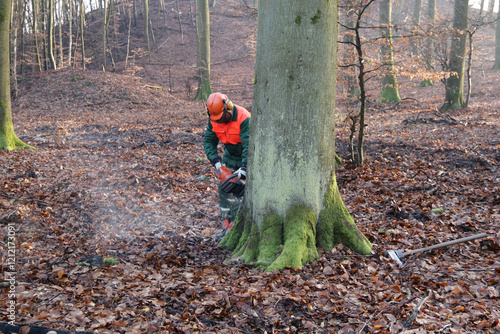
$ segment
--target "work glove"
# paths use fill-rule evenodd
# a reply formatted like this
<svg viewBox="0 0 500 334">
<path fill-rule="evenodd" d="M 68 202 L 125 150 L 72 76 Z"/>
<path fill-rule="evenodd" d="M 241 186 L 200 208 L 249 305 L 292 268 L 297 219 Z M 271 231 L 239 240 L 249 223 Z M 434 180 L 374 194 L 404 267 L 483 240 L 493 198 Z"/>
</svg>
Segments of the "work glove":
<svg viewBox="0 0 500 334">
<path fill-rule="evenodd" d="M 239 178 L 237 179 L 241 179 L 245 180 L 246 178 L 246 163 L 242 163 L 241 167 L 236 171 L 235 171 L 234 175 L 235 175 Z"/>
<path fill-rule="evenodd" d="M 220 157 L 219 156 L 215 158 L 211 160 L 210 159 L 211 164 L 217 169 L 218 169 L 223 166 L 222 163 L 222 161 Z"/>
</svg>

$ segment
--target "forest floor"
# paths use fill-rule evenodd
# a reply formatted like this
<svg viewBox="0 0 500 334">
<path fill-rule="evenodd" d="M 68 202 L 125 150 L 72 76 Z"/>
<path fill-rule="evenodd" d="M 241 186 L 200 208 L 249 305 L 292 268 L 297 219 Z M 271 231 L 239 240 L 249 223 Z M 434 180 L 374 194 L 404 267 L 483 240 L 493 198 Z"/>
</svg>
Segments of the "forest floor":
<svg viewBox="0 0 500 334">
<path fill-rule="evenodd" d="M 66 69 L 21 77 L 18 98 L 12 102 L 16 135 L 37 150 L 0 152 L 0 227 L 4 236 L 15 225 L 16 324 L 105 333 L 463 333 L 500 333 L 500 234 L 500 127 L 500 71 L 492 71 L 492 27 L 481 32 L 475 58 L 472 98 L 469 108 L 445 113 L 437 111 L 444 99 L 444 85 L 419 89 L 416 83 L 401 78 L 400 92 L 404 100 L 396 104 L 380 104 L 371 99 L 367 118 L 366 163 L 358 167 L 349 162 L 347 108 L 339 89 L 336 150 L 347 162 L 338 168 L 337 177 L 343 198 L 361 231 L 372 241 L 374 257 L 358 256 L 340 245 L 299 270 L 290 269 L 269 273 L 223 261 L 232 255 L 211 240 L 220 229 L 216 178 L 201 146 L 207 120 L 203 103 L 192 101 L 196 88 L 194 79 L 196 58 L 196 31 L 185 16 L 183 39 L 172 24 L 168 37 L 157 35 L 161 47 L 149 57 L 134 59 L 116 73 L 93 70 Z M 256 19 L 223 1 L 212 15 L 212 89 L 226 93 L 235 103 L 251 108 L 256 32 Z M 402 267 L 382 254 L 388 250 L 410 250 L 480 233 L 487 233 L 489 237 L 407 257 Z M 7 322 L 7 299 L 0 300 L 0 321 Z M 9 245 L 4 237 L 0 242 L 2 253 L 6 255 Z M 6 257 L 2 257 L 4 278 L 9 274 Z M 7 292 L 9 285 L 2 282 L 1 289 Z"/>
</svg>

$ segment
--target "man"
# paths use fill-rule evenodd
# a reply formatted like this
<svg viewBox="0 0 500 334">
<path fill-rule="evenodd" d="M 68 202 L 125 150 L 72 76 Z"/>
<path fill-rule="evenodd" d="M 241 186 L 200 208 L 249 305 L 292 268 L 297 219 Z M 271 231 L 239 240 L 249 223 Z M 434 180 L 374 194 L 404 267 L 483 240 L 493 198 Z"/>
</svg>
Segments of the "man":
<svg viewBox="0 0 500 334">
<path fill-rule="evenodd" d="M 250 121 L 251 115 L 246 109 L 238 105 L 234 105 L 225 95 L 218 92 L 210 95 L 207 101 L 207 111 L 209 119 L 204 139 L 204 147 L 207 157 L 216 169 L 225 166 L 233 170 L 238 179 L 245 180 L 246 176 L 247 159 L 249 138 Z M 238 199 L 233 195 L 222 190 L 219 184 L 219 202 L 222 218 L 224 221 L 224 228 L 222 236 L 231 228 L 234 221 L 240 205 Z M 224 152 L 222 158 L 219 155 L 217 148 L 219 142 L 224 143 Z"/>
</svg>

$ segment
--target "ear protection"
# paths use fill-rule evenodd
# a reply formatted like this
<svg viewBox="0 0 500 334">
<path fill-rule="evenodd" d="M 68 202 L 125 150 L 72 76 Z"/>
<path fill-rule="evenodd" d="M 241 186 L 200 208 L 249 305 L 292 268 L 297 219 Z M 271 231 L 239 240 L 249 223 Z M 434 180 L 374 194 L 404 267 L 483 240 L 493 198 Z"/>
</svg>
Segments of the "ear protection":
<svg viewBox="0 0 500 334">
<path fill-rule="evenodd" d="M 234 108 L 234 104 L 228 99 L 223 99 L 224 106 L 226 110 L 232 110 Z"/>
</svg>

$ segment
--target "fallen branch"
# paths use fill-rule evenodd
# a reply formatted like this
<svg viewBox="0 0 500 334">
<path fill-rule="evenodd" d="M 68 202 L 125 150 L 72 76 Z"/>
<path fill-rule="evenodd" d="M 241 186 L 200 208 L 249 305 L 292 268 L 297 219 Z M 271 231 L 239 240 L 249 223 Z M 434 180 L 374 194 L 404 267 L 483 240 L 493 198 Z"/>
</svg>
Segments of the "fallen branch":
<svg viewBox="0 0 500 334">
<path fill-rule="evenodd" d="M 410 327 L 420 312 L 426 301 L 430 295 L 430 290 L 428 290 L 427 293 L 418 304 L 413 312 L 407 320 L 403 323 L 403 327 L 407 328 Z"/>
</svg>

